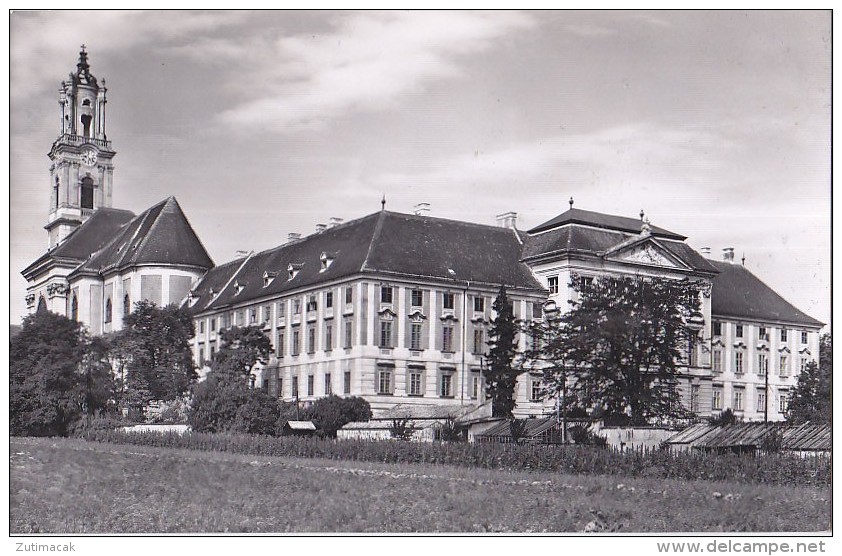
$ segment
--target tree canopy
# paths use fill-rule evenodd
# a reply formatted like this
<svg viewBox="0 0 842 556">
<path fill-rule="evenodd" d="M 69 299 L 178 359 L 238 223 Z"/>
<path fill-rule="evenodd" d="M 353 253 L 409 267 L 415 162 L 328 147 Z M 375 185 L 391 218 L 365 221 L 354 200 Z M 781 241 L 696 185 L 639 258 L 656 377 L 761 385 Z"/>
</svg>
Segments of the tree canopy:
<svg viewBox="0 0 842 556">
<path fill-rule="evenodd" d="M 99 339 L 91 340 L 79 323 L 47 311 L 39 311 L 24 318 L 22 330 L 10 341 L 10 432 L 17 435 L 66 435 L 70 426 L 81 417 L 101 411 L 109 404 L 113 390 L 111 377 L 104 346 Z"/>
<path fill-rule="evenodd" d="M 578 298 L 567 313 L 533 326 L 530 332 L 536 341 L 524 358 L 528 367 L 543 371 L 546 395 L 559 396 L 566 389 L 565 408 L 579 412 L 602 413 L 603 417 L 641 425 L 659 418 L 683 417 L 687 414 L 680 401 L 677 380 L 681 367 L 687 364 L 688 347 L 698 338 L 701 320 L 700 305 L 701 284 L 687 279 L 679 280 L 657 277 L 625 277 L 603 276 L 592 279 L 574 275 L 570 284 Z"/>
<path fill-rule="evenodd" d="M 788 422 L 795 424 L 801 424 L 808 422 L 827 424 L 831 424 L 832 392 L 832 338 L 830 334 L 823 334 L 820 340 L 819 362 L 810 361 L 799 375 L 796 386 L 790 395 L 786 416 Z"/>
<path fill-rule="evenodd" d="M 123 385 L 126 397 L 123 401 L 129 405 L 142 406 L 153 400 L 169 401 L 180 397 L 189 391 L 190 386 L 197 378 L 189 341 L 194 336 L 194 327 L 191 317 L 185 310 L 172 305 L 160 308 L 150 301 L 136 302 L 133 312 L 126 316 L 123 329 L 112 337 L 112 356 L 119 362 L 124 381 Z"/>
<path fill-rule="evenodd" d="M 520 370 L 514 365 L 517 347 L 517 339 L 519 327 L 514 315 L 512 305 L 508 298 L 506 288 L 502 285 L 492 306 L 497 316 L 492 319 L 489 335 L 489 341 L 488 365 L 485 371 L 485 378 L 487 395 L 492 399 L 492 416 L 511 418 L 515 403 L 514 391 Z"/>
</svg>

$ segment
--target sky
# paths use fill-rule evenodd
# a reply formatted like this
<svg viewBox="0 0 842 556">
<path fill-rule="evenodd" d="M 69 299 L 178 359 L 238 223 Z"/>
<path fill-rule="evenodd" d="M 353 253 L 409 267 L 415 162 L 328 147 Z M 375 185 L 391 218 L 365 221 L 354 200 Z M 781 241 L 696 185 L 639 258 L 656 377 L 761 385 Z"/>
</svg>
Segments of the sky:
<svg viewBox="0 0 842 556">
<path fill-rule="evenodd" d="M 731 246 L 749 269 L 793 304 L 823 322 L 830 323 L 831 225 L 831 16 L 829 11 L 575 11 L 209 12 L 53 11 L 10 14 L 10 321 L 17 324 L 25 313 L 25 282 L 19 272 L 47 250 L 46 224 L 50 193 L 48 149 L 59 134 L 58 87 L 76 65 L 80 44 L 86 44 L 93 75 L 108 82 L 107 135 L 116 151 L 113 206 L 139 212 L 174 194 L 215 263 L 224 263 L 243 251 L 267 249 L 284 243 L 290 231 L 307 235 L 334 216 L 348 220 L 378 211 L 384 194 L 388 210 L 410 213 L 418 202 L 430 203 L 431 216 L 494 224 L 496 214 L 515 210 L 519 229 L 527 230 L 567 210 L 570 196 L 578 208 L 631 217 L 643 210 L 653 224 L 685 235 L 693 248 L 711 247 L 715 259 Z"/>
</svg>

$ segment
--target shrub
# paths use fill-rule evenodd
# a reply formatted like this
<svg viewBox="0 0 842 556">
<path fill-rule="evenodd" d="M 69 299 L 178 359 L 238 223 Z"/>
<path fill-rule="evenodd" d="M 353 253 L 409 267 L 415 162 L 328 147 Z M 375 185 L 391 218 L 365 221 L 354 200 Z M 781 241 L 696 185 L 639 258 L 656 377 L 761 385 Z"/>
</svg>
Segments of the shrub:
<svg viewBox="0 0 842 556">
<path fill-rule="evenodd" d="M 604 437 L 594 433 L 586 426 L 577 425 L 572 427 L 568 431 L 569 437 L 576 445 L 589 446 L 604 448 L 607 446 L 607 439 Z"/>
<path fill-rule="evenodd" d="M 410 422 L 409 418 L 403 418 L 399 419 L 397 418 L 392 420 L 389 430 L 391 438 L 401 440 L 411 440 L 415 429 L 414 425 Z"/>
<path fill-rule="evenodd" d="M 465 433 L 465 428 L 459 427 L 454 418 L 448 418 L 443 422 L 438 430 L 436 435 L 439 440 L 447 442 L 458 442 L 467 440 Z"/>
<path fill-rule="evenodd" d="M 309 417 L 323 436 L 335 438 L 338 430 L 347 423 L 358 421 L 366 421 L 370 419 L 372 414 L 369 403 L 361 397 L 342 398 L 336 395 L 332 395 L 327 397 L 316 400 L 307 410 Z"/>
<path fill-rule="evenodd" d="M 521 419 L 511 418 L 509 422 L 511 438 L 515 444 L 519 444 L 524 437 L 525 439 L 527 432 L 527 419 Z"/>
</svg>

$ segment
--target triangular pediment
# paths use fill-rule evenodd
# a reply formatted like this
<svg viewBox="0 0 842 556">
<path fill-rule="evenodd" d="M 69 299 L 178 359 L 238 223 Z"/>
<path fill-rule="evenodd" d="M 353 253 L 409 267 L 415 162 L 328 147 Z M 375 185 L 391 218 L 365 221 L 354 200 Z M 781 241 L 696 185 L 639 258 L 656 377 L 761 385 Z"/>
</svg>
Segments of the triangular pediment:
<svg viewBox="0 0 842 556">
<path fill-rule="evenodd" d="M 691 267 L 685 263 L 664 247 L 656 240 L 650 237 L 636 237 L 619 244 L 606 252 L 604 258 L 614 261 L 678 269 L 687 269 Z"/>
</svg>

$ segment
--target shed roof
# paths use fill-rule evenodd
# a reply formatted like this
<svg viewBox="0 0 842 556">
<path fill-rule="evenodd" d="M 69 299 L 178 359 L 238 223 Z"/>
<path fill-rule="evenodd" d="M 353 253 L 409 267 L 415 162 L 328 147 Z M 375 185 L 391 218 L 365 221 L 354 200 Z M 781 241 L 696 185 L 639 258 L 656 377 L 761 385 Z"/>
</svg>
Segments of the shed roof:
<svg viewBox="0 0 842 556">
<path fill-rule="evenodd" d="M 773 430 L 779 430 L 782 435 L 782 449 L 796 451 L 825 451 L 831 449 L 832 436 L 830 425 L 825 425 L 808 423 L 796 426 L 777 423 L 742 423 L 722 426 L 701 423 L 690 426 L 665 440 L 669 444 L 690 444 L 695 447 L 707 449 L 728 448 L 758 448 L 762 445 L 764 437 Z"/>
<path fill-rule="evenodd" d="M 315 424 L 311 421 L 299 421 L 291 420 L 286 422 L 286 426 L 293 430 L 313 431 L 317 430 Z"/>
</svg>

